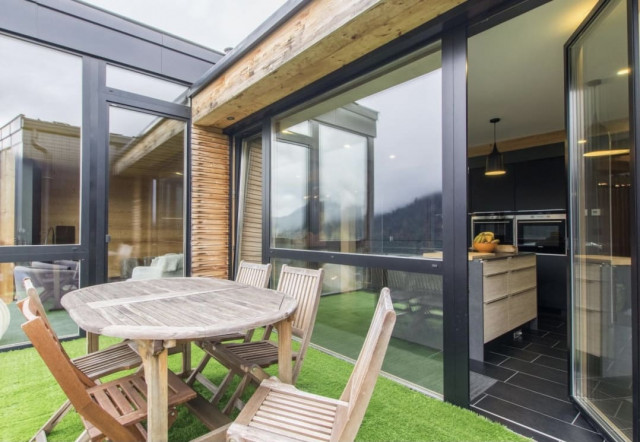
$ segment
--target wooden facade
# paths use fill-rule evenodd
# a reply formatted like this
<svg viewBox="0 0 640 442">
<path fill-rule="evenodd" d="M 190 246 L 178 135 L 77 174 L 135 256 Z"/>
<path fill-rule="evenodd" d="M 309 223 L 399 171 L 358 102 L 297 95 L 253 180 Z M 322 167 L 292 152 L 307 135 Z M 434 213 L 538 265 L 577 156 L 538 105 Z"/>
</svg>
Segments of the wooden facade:
<svg viewBox="0 0 640 442">
<path fill-rule="evenodd" d="M 192 221 L 191 242 L 192 265 L 192 276 L 207 276 L 223 278 L 228 278 L 229 261 L 230 169 L 229 138 L 218 129 L 198 126 L 193 126 L 191 140 L 192 185 L 191 206 Z"/>
</svg>

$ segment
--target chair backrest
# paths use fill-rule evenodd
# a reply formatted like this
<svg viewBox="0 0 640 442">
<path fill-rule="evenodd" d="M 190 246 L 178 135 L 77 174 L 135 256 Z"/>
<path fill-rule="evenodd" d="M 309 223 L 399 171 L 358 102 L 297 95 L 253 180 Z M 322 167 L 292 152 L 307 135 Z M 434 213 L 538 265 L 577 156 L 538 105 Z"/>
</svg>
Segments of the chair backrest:
<svg viewBox="0 0 640 442">
<path fill-rule="evenodd" d="M 283 264 L 278 284 L 277 290 L 292 296 L 298 301 L 298 306 L 292 318 L 292 331 L 293 335 L 301 339 L 301 344 L 293 370 L 293 383 L 295 384 L 298 375 L 311 337 L 319 304 L 322 286 L 323 274 L 323 269 L 316 270 L 292 267 Z"/>
<path fill-rule="evenodd" d="M 396 319 L 396 314 L 393 308 L 389 288 L 383 288 L 381 292 L 367 336 L 348 382 L 339 400 L 349 403 L 347 414 L 347 421 L 341 433 L 335 440 L 354 440 L 362 421 L 375 386 L 384 358 Z"/>
<path fill-rule="evenodd" d="M 245 284 L 260 288 L 267 288 L 268 286 L 271 273 L 271 264 L 260 264 L 243 261 L 240 261 L 235 281 Z"/>
<path fill-rule="evenodd" d="M 42 303 L 38 292 L 34 285 L 29 277 L 25 277 L 23 281 L 27 296 L 31 301 L 31 307 L 37 311 L 38 316 L 40 316 L 45 324 L 52 334 L 55 340 L 58 341 L 58 338 L 51 325 L 48 319 L 46 314 L 45 309 Z"/>
<path fill-rule="evenodd" d="M 88 387 L 97 385 L 76 368 L 39 313 L 37 307 L 30 296 L 19 302 L 19 307 L 27 320 L 22 326 L 23 330 L 78 413 L 95 426 L 112 440 L 135 441 L 137 436 L 120 424 L 116 419 L 94 402 L 87 391 Z"/>
</svg>

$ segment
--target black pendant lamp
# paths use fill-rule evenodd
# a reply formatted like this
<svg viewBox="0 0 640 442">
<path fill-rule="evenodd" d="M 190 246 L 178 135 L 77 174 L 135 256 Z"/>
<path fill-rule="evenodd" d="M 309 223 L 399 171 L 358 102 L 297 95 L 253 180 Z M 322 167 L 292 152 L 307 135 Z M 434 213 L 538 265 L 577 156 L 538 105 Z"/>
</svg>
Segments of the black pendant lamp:
<svg viewBox="0 0 640 442">
<path fill-rule="evenodd" d="M 485 176 L 495 176 L 507 174 L 505 169 L 504 164 L 503 155 L 498 151 L 496 141 L 496 125 L 500 120 L 500 118 L 493 118 L 489 121 L 494 125 L 494 141 L 493 148 L 490 154 L 487 156 L 486 163 Z"/>
</svg>

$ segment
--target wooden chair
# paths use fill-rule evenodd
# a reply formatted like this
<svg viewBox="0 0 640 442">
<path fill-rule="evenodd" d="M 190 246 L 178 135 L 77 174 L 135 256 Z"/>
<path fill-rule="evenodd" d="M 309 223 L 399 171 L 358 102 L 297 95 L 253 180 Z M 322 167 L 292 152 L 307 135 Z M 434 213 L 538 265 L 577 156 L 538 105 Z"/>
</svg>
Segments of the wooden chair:
<svg viewBox="0 0 640 442">
<path fill-rule="evenodd" d="M 129 343 L 125 341 L 95 352 L 71 360 L 74 366 L 87 378 L 93 380 L 121 371 L 139 367 L 142 362 L 138 354 L 130 347 Z M 55 342 L 60 342 L 47 317 L 39 295 L 37 291 L 29 278 L 25 278 L 23 282 L 30 305 L 33 310 L 46 326 Z M 71 408 L 71 404 L 68 399 L 38 431 L 34 437 L 38 437 L 41 433 L 48 434 L 67 413 Z"/>
<path fill-rule="evenodd" d="M 73 364 L 50 328 L 48 322 L 39 314 L 38 307 L 30 296 L 18 304 L 27 321 L 22 325 L 22 329 L 32 343 L 82 419 L 90 440 L 100 440 L 106 438 L 119 441 L 138 441 L 146 439 L 146 432 L 141 423 L 147 416 L 146 387 L 143 373 L 134 374 L 99 385 Z M 196 398 L 196 393 L 173 373 L 168 372 L 168 381 L 169 422 L 172 423 L 177 414 L 174 406 Z"/>
<path fill-rule="evenodd" d="M 237 442 L 246 440 L 257 441 L 287 440 L 354 441 L 362 421 L 372 394 L 389 342 L 396 317 L 392 304 L 389 289 L 383 288 L 364 344 L 349 380 L 339 400 L 308 393 L 298 390 L 294 386 L 282 383 L 275 377 L 263 381 L 236 419 L 227 429 L 227 440 Z"/>
<path fill-rule="evenodd" d="M 268 288 L 269 281 L 271 273 L 271 264 L 260 264 L 243 261 L 241 261 L 236 275 L 236 282 L 238 282 L 260 288 Z M 196 368 L 191 373 L 186 381 L 188 385 L 192 385 L 197 380 L 206 388 L 215 394 L 219 388 L 201 373 L 212 357 L 206 350 L 204 356 Z M 247 342 L 251 341 L 254 330 L 249 330 L 242 333 L 237 333 L 214 337 L 194 342 L 201 348 L 207 346 L 206 342 L 222 342 L 240 340 Z"/>
<path fill-rule="evenodd" d="M 204 350 L 215 358 L 223 365 L 230 370 L 210 402 L 217 404 L 225 393 L 230 383 L 236 375 L 243 377 L 223 411 L 228 415 L 232 412 L 233 407 L 239 405 L 239 398 L 251 381 L 258 383 L 263 379 L 265 373 L 259 368 L 265 368 L 278 363 L 278 344 L 269 340 L 272 326 L 268 326 L 262 339 L 258 341 L 237 343 L 224 343 L 214 342 L 204 346 Z M 322 288 L 323 270 L 315 270 L 291 267 L 283 264 L 277 290 L 295 297 L 298 302 L 298 306 L 292 318 L 292 334 L 300 339 L 301 343 L 299 351 L 293 353 L 294 362 L 292 377 L 294 385 L 301 369 L 305 354 L 309 344 L 318 308 Z"/>
</svg>

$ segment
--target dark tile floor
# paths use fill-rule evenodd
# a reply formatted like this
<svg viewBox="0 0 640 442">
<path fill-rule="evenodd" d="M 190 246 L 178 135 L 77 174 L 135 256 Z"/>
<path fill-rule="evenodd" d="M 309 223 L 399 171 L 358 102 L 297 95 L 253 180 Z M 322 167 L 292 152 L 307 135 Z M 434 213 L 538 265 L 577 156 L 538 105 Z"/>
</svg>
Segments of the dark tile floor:
<svg viewBox="0 0 640 442">
<path fill-rule="evenodd" d="M 566 332 L 566 323 L 557 317 L 549 316 L 540 316 L 537 330 L 524 330 L 521 338 L 515 338 L 510 334 L 488 344 L 485 348 L 485 359 L 483 363 L 471 361 L 471 370 L 498 381 L 471 400 L 473 410 L 503 424 L 521 434 L 539 441 L 602 441 L 603 437 L 597 433 L 577 410 L 568 398 L 568 358 Z"/>
</svg>

